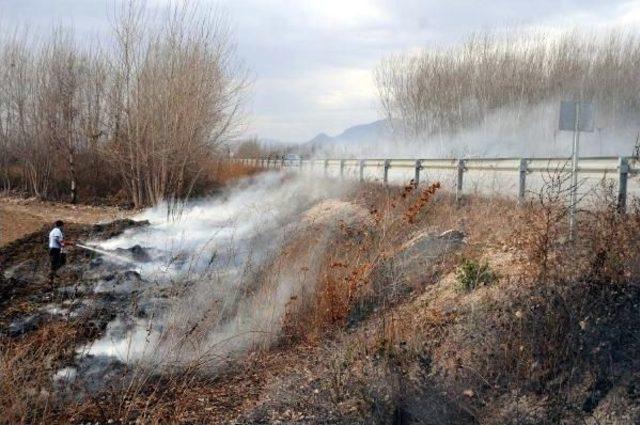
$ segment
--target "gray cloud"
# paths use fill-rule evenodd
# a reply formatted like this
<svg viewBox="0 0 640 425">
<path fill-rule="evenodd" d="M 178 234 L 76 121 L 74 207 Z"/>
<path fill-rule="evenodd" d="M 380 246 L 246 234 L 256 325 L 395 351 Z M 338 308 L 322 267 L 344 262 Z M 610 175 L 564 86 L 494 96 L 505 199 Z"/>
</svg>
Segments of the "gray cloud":
<svg viewBox="0 0 640 425">
<path fill-rule="evenodd" d="M 458 41 L 471 32 L 508 26 L 591 27 L 611 22 L 636 22 L 640 20 L 640 1 L 560 0 L 517 1 L 513 0 L 472 1 L 454 0 L 329 0 L 318 1 L 272 0 L 202 0 L 203 6 L 207 8 L 220 4 L 228 13 L 234 25 L 239 55 L 255 75 L 254 93 L 248 107 L 250 114 L 247 133 L 290 141 L 303 141 L 322 131 L 336 133 L 348 126 L 377 119 L 379 112 L 371 71 L 382 58 L 392 53 L 437 44 L 446 44 Z M 45 28 L 55 23 L 74 26 L 82 37 L 108 30 L 112 0 L 0 0 L 0 14 L 9 24 L 18 22 L 37 28 Z M 164 7 L 169 0 L 148 0 L 152 6 Z"/>
</svg>

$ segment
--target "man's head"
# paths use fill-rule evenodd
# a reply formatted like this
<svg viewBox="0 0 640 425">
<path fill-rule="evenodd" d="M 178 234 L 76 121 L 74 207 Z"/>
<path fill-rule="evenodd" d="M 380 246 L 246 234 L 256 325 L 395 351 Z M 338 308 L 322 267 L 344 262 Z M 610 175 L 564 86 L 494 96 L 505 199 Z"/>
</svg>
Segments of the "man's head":
<svg viewBox="0 0 640 425">
<path fill-rule="evenodd" d="M 64 225 L 63 221 L 61 220 L 57 220 L 55 223 L 55 227 L 62 228 Z"/>
</svg>

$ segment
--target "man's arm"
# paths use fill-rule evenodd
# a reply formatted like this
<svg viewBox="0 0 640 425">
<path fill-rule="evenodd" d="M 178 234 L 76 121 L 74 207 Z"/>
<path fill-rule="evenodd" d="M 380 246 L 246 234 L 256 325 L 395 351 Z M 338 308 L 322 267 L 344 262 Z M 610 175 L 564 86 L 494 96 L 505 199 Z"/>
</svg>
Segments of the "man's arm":
<svg viewBox="0 0 640 425">
<path fill-rule="evenodd" d="M 56 241 L 62 249 L 64 246 L 64 237 L 62 231 L 58 231 L 55 235 L 54 237 Z"/>
</svg>

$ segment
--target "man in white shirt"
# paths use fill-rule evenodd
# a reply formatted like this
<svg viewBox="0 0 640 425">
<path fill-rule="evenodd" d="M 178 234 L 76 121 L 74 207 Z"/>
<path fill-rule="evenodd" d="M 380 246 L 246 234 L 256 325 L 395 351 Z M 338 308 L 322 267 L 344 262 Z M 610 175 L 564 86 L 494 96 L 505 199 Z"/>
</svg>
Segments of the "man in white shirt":
<svg viewBox="0 0 640 425">
<path fill-rule="evenodd" d="M 60 220 L 56 221 L 54 229 L 49 234 L 49 248 L 50 264 L 49 283 L 53 286 L 55 275 L 56 277 L 56 271 L 66 263 L 65 255 L 62 251 L 64 244 L 64 236 L 63 231 L 64 223 Z"/>
</svg>

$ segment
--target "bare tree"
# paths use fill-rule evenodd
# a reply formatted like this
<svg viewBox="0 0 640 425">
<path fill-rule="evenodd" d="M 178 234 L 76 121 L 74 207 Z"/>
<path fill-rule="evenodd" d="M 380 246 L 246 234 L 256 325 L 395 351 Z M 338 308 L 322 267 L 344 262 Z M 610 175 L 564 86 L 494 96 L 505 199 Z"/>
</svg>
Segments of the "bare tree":
<svg viewBox="0 0 640 425">
<path fill-rule="evenodd" d="M 111 97 L 117 115 L 113 121 L 109 151 L 120 171 L 135 205 L 156 204 L 164 199 L 177 200 L 188 196 L 200 173 L 205 160 L 215 154 L 216 148 L 233 134 L 240 109 L 241 94 L 246 85 L 246 80 L 234 63 L 234 55 L 225 21 L 219 17 L 202 16 L 188 6 L 176 7 L 164 18 L 156 29 L 143 26 L 145 15 L 139 5 L 129 4 L 121 11 L 116 28 L 118 51 L 110 66 L 116 79 Z"/>
<path fill-rule="evenodd" d="M 472 35 L 464 45 L 438 49 L 427 49 L 416 55 L 396 55 L 385 59 L 376 70 L 375 76 L 383 109 L 394 125 L 412 138 L 437 137 L 485 125 L 490 116 L 498 123 L 490 129 L 494 133 L 514 121 L 523 127 L 530 124 L 531 117 L 526 113 L 533 107 L 556 108 L 559 100 L 577 98 L 594 101 L 598 109 L 598 117 L 604 126 L 622 128 L 633 122 L 636 133 L 640 122 L 640 81 L 637 77 L 637 68 L 640 63 L 640 40 L 637 35 L 614 31 L 606 35 L 570 32 L 556 36 L 545 34 L 518 33 L 510 37 L 498 37 L 488 33 Z M 502 120 L 500 113 L 505 111 L 509 113 Z"/>
<path fill-rule="evenodd" d="M 87 192 L 101 184 L 107 186 L 102 192 L 113 192 L 109 179 L 102 178 L 101 174 L 118 175 L 118 184 L 136 208 L 167 201 L 171 206 L 188 197 L 206 167 L 218 154 L 218 147 L 236 134 L 239 123 L 243 93 L 247 85 L 246 73 L 237 63 L 228 24 L 224 16 L 217 12 L 207 13 L 191 3 L 174 6 L 164 14 L 150 15 L 144 1 L 113 3 L 116 10 L 113 29 L 114 41 L 104 50 L 78 47 L 72 32 L 56 29 L 48 39 L 37 41 L 22 31 L 0 43 L 0 139 L 0 183 L 7 190 L 17 181 L 11 170 L 20 169 L 22 189 L 39 197 L 48 197 L 52 189 L 58 195 L 63 185 L 73 203 L 77 201 L 80 187 Z"/>
</svg>

